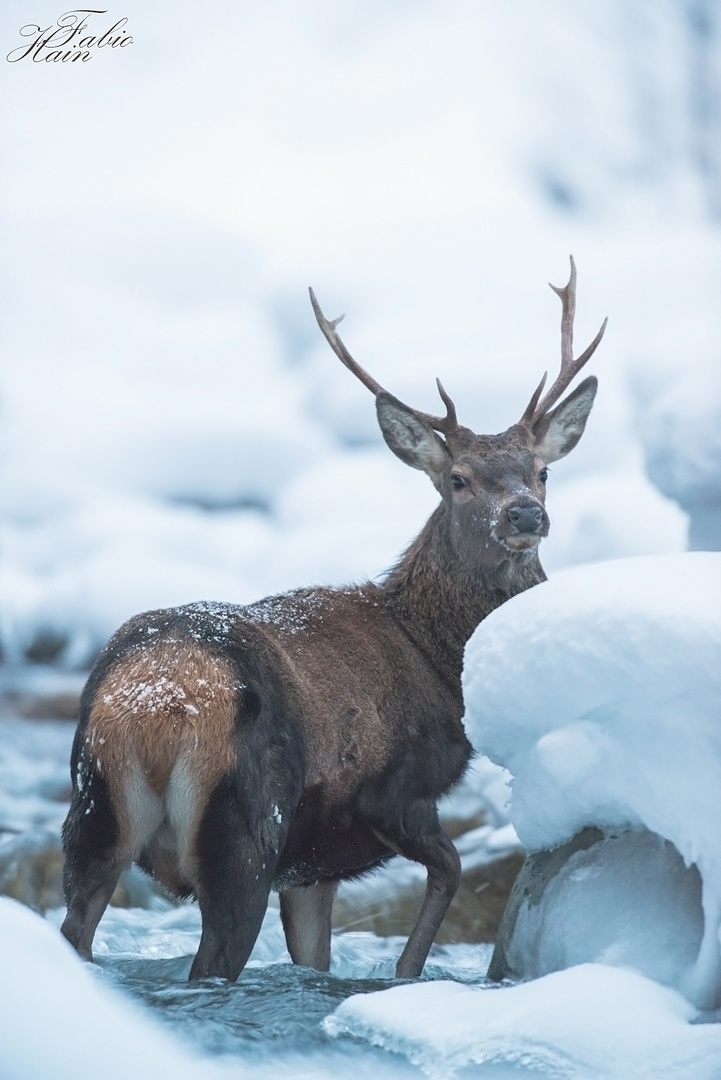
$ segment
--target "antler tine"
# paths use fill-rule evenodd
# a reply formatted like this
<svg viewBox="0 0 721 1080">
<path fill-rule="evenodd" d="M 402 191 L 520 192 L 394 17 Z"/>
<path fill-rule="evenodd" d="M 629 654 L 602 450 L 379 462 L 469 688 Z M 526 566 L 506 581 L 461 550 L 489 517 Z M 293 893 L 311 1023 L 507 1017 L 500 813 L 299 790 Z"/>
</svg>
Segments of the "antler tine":
<svg viewBox="0 0 721 1080">
<path fill-rule="evenodd" d="M 574 258 L 570 255 L 570 274 L 568 284 L 564 287 L 558 287 L 549 283 L 549 287 L 558 295 L 562 302 L 561 335 L 561 367 L 562 373 L 573 361 L 573 327 L 575 315 L 577 272 Z"/>
<path fill-rule="evenodd" d="M 446 435 L 450 434 L 457 430 L 459 426 L 457 420 L 455 404 L 445 390 L 439 378 L 436 381 L 439 394 L 446 408 L 446 417 L 443 418 L 434 416 L 416 411 L 416 414 L 424 419 L 436 430 Z"/>
<path fill-rule="evenodd" d="M 319 327 L 333 350 L 346 367 L 376 396 L 383 391 L 383 387 L 352 357 L 336 331 L 336 326 L 345 317 L 342 315 L 333 320 L 327 320 L 322 311 L 312 288 L 309 288 L 310 299 Z"/>
<path fill-rule="evenodd" d="M 336 331 L 337 324 L 343 319 L 343 315 L 331 321 L 325 318 L 312 288 L 309 288 L 310 299 L 319 327 L 333 350 L 345 366 L 375 395 L 385 392 L 383 387 L 352 357 Z M 437 381 L 438 390 L 447 410 L 446 417 L 439 417 L 405 406 L 416 416 L 427 423 L 434 429 L 446 435 L 450 434 L 458 429 L 455 406 L 452 400 L 444 389 L 439 379 Z"/>
<path fill-rule="evenodd" d="M 608 322 L 605 318 L 597 335 L 586 349 L 577 359 L 573 360 L 573 327 L 575 312 L 577 274 L 574 258 L 570 255 L 570 276 L 566 287 L 550 286 L 562 301 L 561 336 L 561 369 L 558 376 L 546 394 L 533 410 L 527 409 L 521 422 L 532 426 L 548 413 L 595 351 L 603 337 Z"/>
<path fill-rule="evenodd" d="M 547 379 L 548 373 L 545 372 L 539 384 L 533 394 L 528 404 L 524 413 L 518 424 L 528 427 L 532 427 L 534 417 L 539 400 Z"/>
</svg>

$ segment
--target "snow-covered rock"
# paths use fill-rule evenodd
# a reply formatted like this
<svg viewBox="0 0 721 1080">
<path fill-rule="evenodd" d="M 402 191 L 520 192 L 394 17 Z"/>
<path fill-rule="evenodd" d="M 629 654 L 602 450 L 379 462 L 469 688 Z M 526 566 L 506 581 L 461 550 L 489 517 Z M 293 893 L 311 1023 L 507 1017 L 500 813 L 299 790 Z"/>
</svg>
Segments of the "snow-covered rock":
<svg viewBox="0 0 721 1080">
<path fill-rule="evenodd" d="M 673 844 L 650 831 L 635 829 L 606 832 L 588 826 L 567 843 L 548 851 L 533 852 L 527 857 L 505 910 L 488 974 L 493 980 L 532 978 L 594 959 L 612 965 L 632 968 L 666 985 L 686 987 L 688 975 L 698 958 L 704 931 L 701 878 L 696 866 L 686 866 Z M 701 1004 L 715 1004 L 711 993 Z"/>
<path fill-rule="evenodd" d="M 483 622 L 468 645 L 464 678 L 468 731 L 476 746 L 511 773 L 510 818 L 531 853 L 512 897 L 501 973 L 534 980 L 493 990 L 447 983 L 418 984 L 348 999 L 325 1023 L 330 1034 L 351 1035 L 406 1056 L 431 1076 L 448 1076 L 472 1064 L 495 1064 L 587 1080 L 622 1077 L 626 1080 L 717 1080 L 721 1058 L 720 1025 L 697 1023 L 721 1003 L 721 869 L 716 824 L 721 814 L 721 556 L 709 552 L 624 560 L 569 570 L 511 600 Z"/>
<path fill-rule="evenodd" d="M 557 873 L 546 873 L 543 887 L 538 886 L 542 855 L 535 862 L 536 890 L 526 888 L 511 939 L 503 943 L 515 974 L 538 975 L 585 961 L 627 964 L 674 986 L 703 1008 L 721 1006 L 721 859 L 716 824 L 721 818 L 721 555 L 701 552 L 618 561 L 570 570 L 506 603 L 483 622 L 467 646 L 464 678 L 468 732 L 476 747 L 512 773 L 511 819 L 523 844 L 532 853 L 555 852 L 589 826 L 603 831 L 606 841 L 555 856 Z"/>
</svg>

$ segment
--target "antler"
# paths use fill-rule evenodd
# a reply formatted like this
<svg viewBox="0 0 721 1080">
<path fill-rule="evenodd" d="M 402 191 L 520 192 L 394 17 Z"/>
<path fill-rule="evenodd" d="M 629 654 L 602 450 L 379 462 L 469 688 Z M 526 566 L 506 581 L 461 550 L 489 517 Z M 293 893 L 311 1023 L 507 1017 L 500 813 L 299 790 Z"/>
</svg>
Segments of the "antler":
<svg viewBox="0 0 721 1080">
<path fill-rule="evenodd" d="M 591 343 L 577 359 L 573 360 L 573 326 L 575 311 L 577 273 L 574 258 L 570 256 L 570 275 L 568 283 L 565 287 L 550 286 L 562 301 L 561 338 L 561 370 L 555 381 L 542 400 L 539 400 L 545 384 L 546 373 L 531 399 L 520 421 L 524 425 L 531 428 L 545 416 L 556 403 L 581 369 L 594 353 L 603 337 L 608 319 L 604 320 L 598 333 Z"/>
<path fill-rule="evenodd" d="M 322 311 L 312 288 L 309 291 L 312 306 L 319 326 L 326 339 L 335 353 L 343 363 L 375 396 L 386 391 L 352 356 L 336 331 L 337 324 L 345 317 L 342 315 L 332 320 L 327 320 Z M 414 415 L 431 426 L 435 430 L 447 436 L 458 430 L 455 405 L 444 389 L 439 379 L 436 379 L 438 390 L 446 409 L 446 417 L 438 417 L 406 406 Z"/>
</svg>

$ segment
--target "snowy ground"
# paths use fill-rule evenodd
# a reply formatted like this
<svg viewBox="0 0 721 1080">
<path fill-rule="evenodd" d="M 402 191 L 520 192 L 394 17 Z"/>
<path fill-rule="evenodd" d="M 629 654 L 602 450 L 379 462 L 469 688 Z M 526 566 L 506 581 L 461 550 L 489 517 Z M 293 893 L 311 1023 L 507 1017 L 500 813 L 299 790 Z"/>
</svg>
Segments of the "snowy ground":
<svg viewBox="0 0 721 1080">
<path fill-rule="evenodd" d="M 482 979 L 489 952 L 461 945 L 433 949 L 424 981 L 385 989 L 400 942 L 365 934 L 345 935 L 335 942 L 331 975 L 320 975 L 289 965 L 277 923 L 267 920 L 248 969 L 235 987 L 212 981 L 191 989 L 184 982 L 200 928 L 196 908 L 137 913 L 115 909 L 103 922 L 99 939 L 99 969 L 85 969 L 55 930 L 61 911 L 46 922 L 12 901 L 0 900 L 0 937 L 7 981 L 13 986 L 0 1015 L 3 1073 L 7 1080 L 34 1080 L 45 1075 L 61 1080 L 77 1076 L 79 1045 L 85 1060 L 101 1060 L 108 1080 L 134 1072 L 140 1075 L 215 1078 L 239 1075 L 292 1077 L 430 1077 L 436 1080 L 458 1076 L 501 1078 L 540 1075 L 578 1080 L 716 1080 L 721 1049 L 719 1025 L 693 1023 L 696 1011 L 680 995 L 629 970 L 589 963 L 515 987 L 492 988 Z"/>
</svg>

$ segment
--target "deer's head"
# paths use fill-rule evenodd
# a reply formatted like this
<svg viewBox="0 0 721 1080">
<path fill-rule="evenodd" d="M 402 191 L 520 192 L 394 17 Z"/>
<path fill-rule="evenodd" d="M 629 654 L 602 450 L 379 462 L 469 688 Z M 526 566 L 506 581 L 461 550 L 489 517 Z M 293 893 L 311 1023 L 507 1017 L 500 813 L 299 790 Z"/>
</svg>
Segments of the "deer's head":
<svg viewBox="0 0 721 1080">
<path fill-rule="evenodd" d="M 450 542 L 464 561 L 489 567 L 510 560 L 526 560 L 535 554 L 541 539 L 548 534 L 549 521 L 545 506 L 547 466 L 568 454 L 581 438 L 596 394 L 597 379 L 590 375 L 558 404 L 567 388 L 600 343 L 606 324 L 606 320 L 593 341 L 577 359 L 573 359 L 573 323 L 575 308 L 576 268 L 572 257 L 569 283 L 563 288 L 551 286 L 562 300 L 561 345 L 561 371 L 551 387 L 544 396 L 545 374 L 519 421 L 499 435 L 480 435 L 457 423 L 455 404 L 436 380 L 447 415 L 434 416 L 409 407 L 382 388 L 352 357 L 335 330 L 343 316 L 332 321 L 325 318 L 311 289 L 311 300 L 320 328 L 339 359 L 375 394 L 379 426 L 390 449 L 406 464 L 426 472 L 441 495 L 447 511 Z"/>
</svg>

